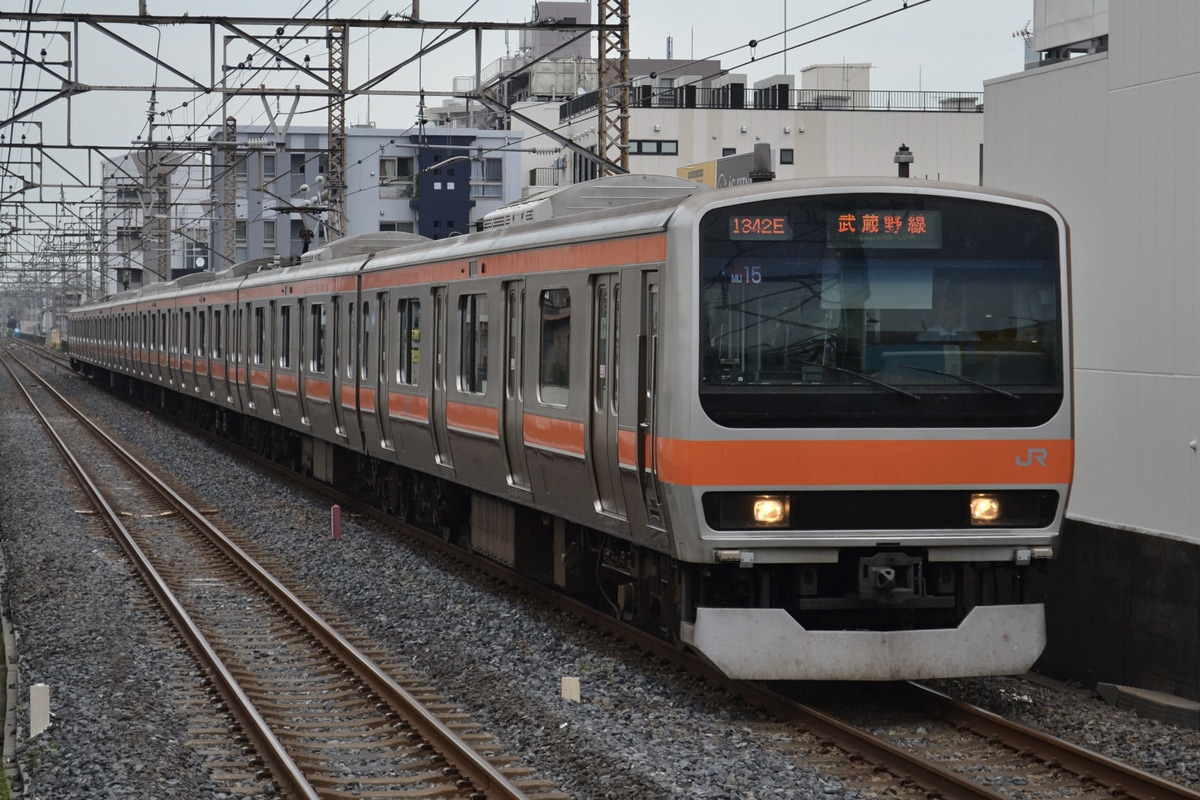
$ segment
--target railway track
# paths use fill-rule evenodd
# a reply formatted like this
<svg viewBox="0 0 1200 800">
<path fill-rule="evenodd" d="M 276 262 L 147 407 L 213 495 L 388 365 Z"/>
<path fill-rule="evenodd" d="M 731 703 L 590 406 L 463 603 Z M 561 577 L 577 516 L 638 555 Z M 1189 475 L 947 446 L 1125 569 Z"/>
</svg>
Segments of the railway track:
<svg viewBox="0 0 1200 800">
<path fill-rule="evenodd" d="M 793 725 L 800 733 L 794 737 L 771 734 L 761 745 L 788 753 L 807 766 L 816 767 L 853 787 L 888 798 L 1147 798 L 1200 800 L 1200 794 L 1137 769 L 918 687 L 894 683 L 872 687 L 862 684 L 842 685 L 841 695 L 811 686 L 767 686 L 726 680 L 701 661 L 655 637 L 630 628 L 594 610 L 519 577 L 494 562 L 443 542 L 439 537 L 407 528 L 409 533 L 484 572 L 490 572 L 532 594 L 677 665 Z M 289 477 L 334 497 L 345 508 L 355 508 L 395 524 L 395 519 L 357 503 L 351 498 L 289 473 Z M 855 703 L 837 697 L 855 696 Z"/>
<path fill-rule="evenodd" d="M 431 796 L 473 798 L 562 797 L 521 764 L 498 754 L 499 744 L 441 702 L 434 692 L 406 670 L 376 662 L 367 649 L 316 615 L 307 604 L 263 569 L 191 504 L 83 416 L 28 366 L 13 367 L 6 351 L 3 364 L 42 421 L 102 517 L 212 682 L 212 698 L 236 723 L 235 743 L 244 742 L 252 751 L 244 764 L 227 772 L 238 793 L 256 791 L 267 781 L 285 797 L 304 798 Z"/>
<path fill-rule="evenodd" d="M 838 684 L 835 695 L 858 697 L 857 704 L 828 703 L 827 686 L 811 684 L 774 685 L 730 680 L 699 658 L 658 637 L 625 624 L 604 613 L 521 576 L 487 558 L 447 543 L 436 535 L 403 524 L 406 533 L 443 552 L 468 563 L 472 569 L 491 574 L 643 650 L 657 656 L 795 726 L 802 734 L 794 739 L 774 738 L 763 745 L 789 752 L 807 766 L 817 767 L 851 786 L 864 788 L 886 798 L 934 798 L 972 800 L 1075 798 L 1091 800 L 1200 800 L 1200 793 L 1095 752 L 964 703 L 917 684 Z M 321 483 L 285 473 L 345 505 L 399 526 L 395 519 Z M 805 701 L 808 696 L 822 697 L 821 702 Z M 873 700 L 863 709 L 863 697 Z"/>
</svg>

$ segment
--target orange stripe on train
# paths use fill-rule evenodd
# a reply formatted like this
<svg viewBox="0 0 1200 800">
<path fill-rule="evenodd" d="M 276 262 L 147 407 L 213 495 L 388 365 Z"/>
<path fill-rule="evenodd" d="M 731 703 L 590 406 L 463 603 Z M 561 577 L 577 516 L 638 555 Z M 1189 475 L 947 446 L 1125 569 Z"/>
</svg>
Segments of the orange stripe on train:
<svg viewBox="0 0 1200 800">
<path fill-rule="evenodd" d="M 523 434 L 524 442 L 528 446 L 557 451 L 583 457 L 585 450 L 585 442 L 584 427 L 582 423 L 539 415 L 526 413 L 523 420 Z"/>
<path fill-rule="evenodd" d="M 394 419 L 403 419 L 412 421 L 427 422 L 429 418 L 428 409 L 428 400 L 423 396 L 391 392 L 388 396 L 388 413 Z"/>
<path fill-rule="evenodd" d="M 478 259 L 479 276 L 500 276 L 601 267 L 617 267 L 629 265 L 660 263 L 666 260 L 665 236 L 659 234 L 629 238 L 551 247 L 485 256 Z M 469 262 L 450 261 L 430 264 L 403 266 L 397 269 L 381 269 L 363 274 L 363 290 L 376 290 L 395 285 L 446 282 L 469 277 Z"/>
<path fill-rule="evenodd" d="M 1074 451 L 1073 440 L 995 440 L 977 441 L 943 440 L 755 441 L 695 441 L 660 439 L 658 443 L 658 473 L 660 480 L 677 485 L 714 486 L 870 486 L 953 485 L 990 486 L 1021 484 L 1063 485 L 1072 481 Z"/>
<path fill-rule="evenodd" d="M 482 434 L 498 438 L 499 434 L 499 417 L 497 409 L 484 406 L 448 401 L 446 405 L 446 420 L 448 427 L 459 430 Z"/>
</svg>

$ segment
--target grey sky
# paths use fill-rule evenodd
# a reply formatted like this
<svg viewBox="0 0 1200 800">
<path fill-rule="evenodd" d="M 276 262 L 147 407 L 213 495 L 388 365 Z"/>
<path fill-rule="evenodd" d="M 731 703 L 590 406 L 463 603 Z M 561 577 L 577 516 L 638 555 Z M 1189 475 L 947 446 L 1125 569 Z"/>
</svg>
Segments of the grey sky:
<svg viewBox="0 0 1200 800">
<path fill-rule="evenodd" d="M 0 144 L 0 197 L 20 188 L 19 177 L 41 185 L 18 196 L 29 205 L 94 198 L 95 191 L 73 189 L 73 184 L 99 184 L 102 158 L 62 148 L 66 145 L 105 147 L 112 156 L 147 139 L 152 109 L 155 140 L 201 138 L 227 114 L 243 125 L 267 124 L 269 112 L 259 97 L 237 97 L 222 110 L 218 93 L 203 90 L 222 81 L 220 63 L 245 65 L 226 74 L 226 80 L 253 87 L 314 86 L 285 63 L 275 64 L 259 50 L 235 39 L 226 47 L 227 31 L 194 24 L 169 26 L 111 25 L 107 29 L 125 43 L 85 25 L 34 23 L 27 34 L 24 24 L 0 18 L 0 42 L 46 63 L 45 68 L 9 63 L 0 94 L 6 119 L 52 99 L 66 77 L 99 89 L 56 100 L 0 130 L 6 141 Z M 720 58 L 726 68 L 747 75 L 750 82 L 817 63 L 870 62 L 872 89 L 980 91 L 985 80 L 1021 70 L 1024 57 L 1023 41 L 1015 35 L 1032 15 L 1033 0 L 908 0 L 828 0 L 758 0 L 739 3 L 726 0 L 630 0 L 632 57 L 664 58 L 671 37 L 674 58 Z M 303 25 L 315 17 L 378 19 L 385 13 L 408 13 L 410 4 L 393 0 L 209 0 L 201 4 L 179 0 L 143 0 L 150 15 L 244 15 L 295 19 L 285 27 L 282 50 L 299 64 L 307 54 L 316 70 L 327 64 L 323 29 Z M 455 78 L 474 74 L 474 36 L 470 33 L 391 76 L 381 89 L 429 91 L 432 106 L 455 87 Z M 404 61 L 438 35 L 432 32 L 356 29 L 348 50 L 351 87 Z M 425 20 L 526 21 L 531 15 L 533 0 L 423 0 L 419 10 Z M 381 128 L 408 128 L 417 120 L 416 101 L 411 96 L 353 97 L 345 107 L 348 125 L 372 122 Z M 0 0 L 0 17 L 7 12 L 138 14 L 140 0 Z M 483 66 L 517 49 L 520 34 L 497 31 L 483 34 Z M 293 125 L 325 125 L 324 98 L 307 98 L 299 104 Z M 270 112 L 282 122 L 292 108 L 289 100 L 270 100 Z M 137 49 L 160 56 L 162 65 L 140 55 Z M 43 153 L 15 145 L 48 145 Z M 14 207 L 11 202 L 0 207 L 0 218 Z M 270 38 L 273 31 L 253 30 L 254 35 Z M 826 20 L 810 22 L 843 9 Z"/>
</svg>

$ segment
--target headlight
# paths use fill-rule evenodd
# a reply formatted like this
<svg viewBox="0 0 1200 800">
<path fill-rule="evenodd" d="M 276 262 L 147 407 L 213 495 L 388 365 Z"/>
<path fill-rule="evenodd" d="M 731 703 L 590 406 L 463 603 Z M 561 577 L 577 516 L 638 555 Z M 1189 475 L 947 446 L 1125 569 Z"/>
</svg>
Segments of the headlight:
<svg viewBox="0 0 1200 800">
<path fill-rule="evenodd" d="M 788 514 L 788 503 L 786 497 L 765 496 L 756 498 L 753 504 L 753 517 L 755 522 L 761 525 L 773 526 L 786 523 Z"/>
<path fill-rule="evenodd" d="M 972 525 L 988 525 L 995 524 L 1001 516 L 1001 507 L 999 499 L 996 495 L 988 494 L 971 494 L 970 499 L 970 519 Z"/>
<path fill-rule="evenodd" d="M 718 530 L 786 529 L 791 526 L 790 509 L 790 496 L 786 494 L 758 494 L 732 492 L 712 495 L 717 505 L 712 510 L 716 512 L 710 519 Z"/>
</svg>

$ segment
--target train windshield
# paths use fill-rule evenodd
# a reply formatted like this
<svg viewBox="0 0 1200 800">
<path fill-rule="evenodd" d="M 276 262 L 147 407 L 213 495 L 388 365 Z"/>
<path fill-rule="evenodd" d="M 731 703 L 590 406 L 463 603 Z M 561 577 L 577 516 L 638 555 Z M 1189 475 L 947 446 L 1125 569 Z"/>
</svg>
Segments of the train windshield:
<svg viewBox="0 0 1200 800">
<path fill-rule="evenodd" d="M 731 427 L 918 426 L 1030 425 L 1049 419 L 1062 403 L 1064 372 L 1058 224 L 1045 212 L 986 201 L 904 193 L 859 193 L 797 198 L 724 208 L 709 212 L 701 222 L 700 392 L 703 409 L 717 422 Z"/>
</svg>

